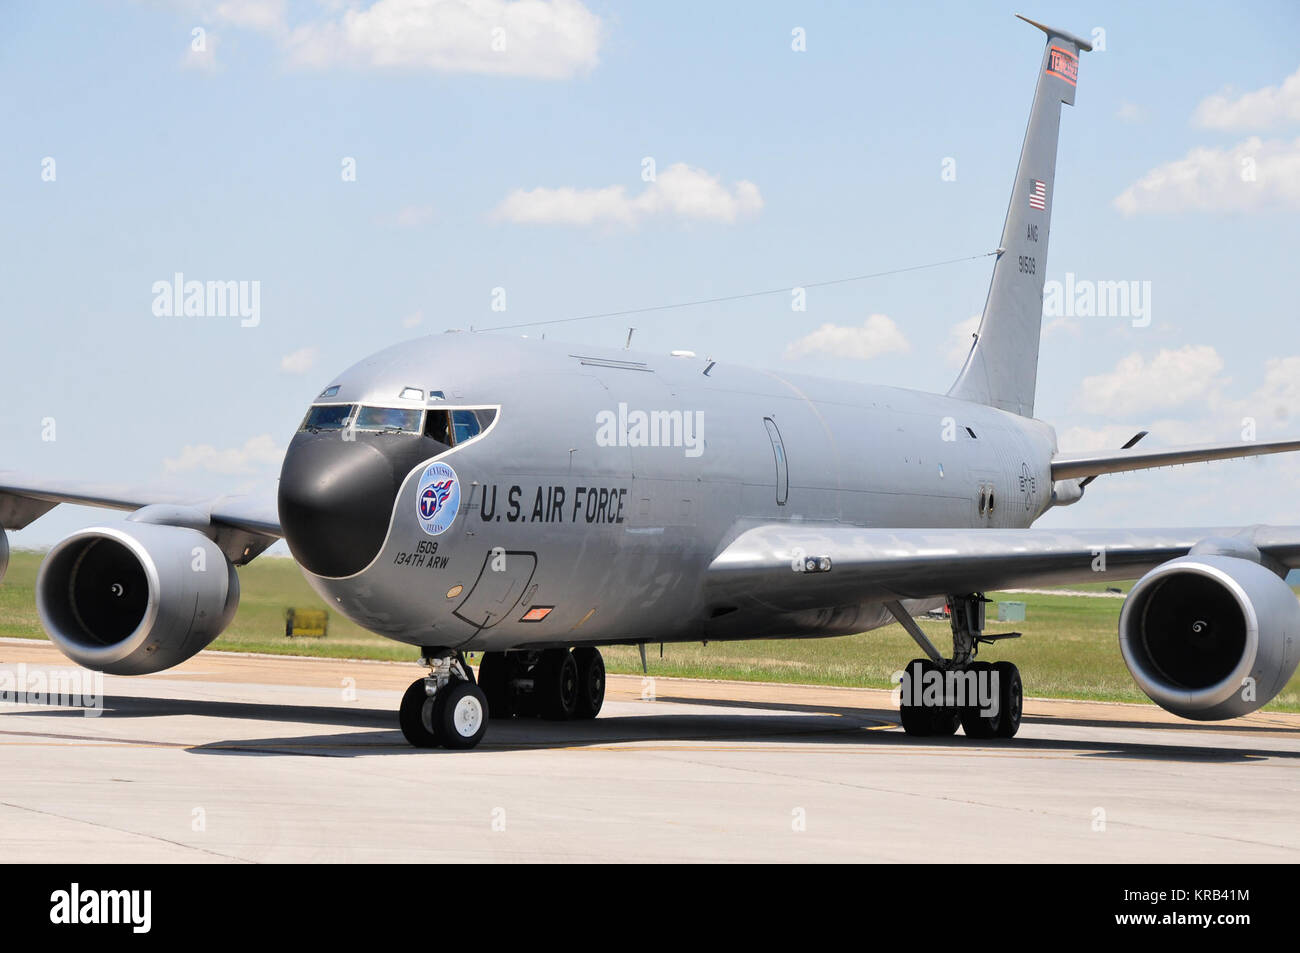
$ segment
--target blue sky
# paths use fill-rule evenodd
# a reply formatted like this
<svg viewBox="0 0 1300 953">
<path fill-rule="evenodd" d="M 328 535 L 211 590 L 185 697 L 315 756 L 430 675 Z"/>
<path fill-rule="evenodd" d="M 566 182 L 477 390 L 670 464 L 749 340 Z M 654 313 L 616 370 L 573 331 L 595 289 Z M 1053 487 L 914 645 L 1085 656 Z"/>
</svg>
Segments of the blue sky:
<svg viewBox="0 0 1300 953">
<path fill-rule="evenodd" d="M 1137 429 L 1151 429 L 1150 445 L 1237 438 L 1247 416 L 1263 438 L 1300 433 L 1300 303 L 1288 285 L 1300 247 L 1300 6 L 1262 1 L 1239 10 L 1203 3 L 900 4 L 484 2 L 461 9 L 440 2 L 286 3 L 269 0 L 42 4 L 17 0 L 0 10 L 5 230 L 0 234 L 5 328 L 0 468 L 218 492 L 273 482 L 282 450 L 310 399 L 342 368 L 396 341 L 453 327 L 486 327 L 783 287 L 985 253 L 997 245 L 1043 42 L 1013 11 L 1105 42 L 1082 58 L 1076 107 L 1064 107 L 1047 278 L 1150 282 L 1150 326 L 1115 317 L 1045 320 L 1037 414 L 1057 426 L 1064 449 L 1116 446 Z M 809 292 L 806 312 L 794 312 L 786 295 L 550 328 L 548 337 L 620 347 L 631 324 L 642 350 L 685 348 L 737 363 L 944 391 L 969 320 L 982 308 L 991 266 L 985 259 Z M 1044 525 L 1296 522 L 1300 464 L 1277 458 L 1100 479 L 1080 505 L 1048 514 Z M 179 272 L 194 280 L 260 281 L 260 321 L 154 315 L 152 285 Z M 16 545 L 45 545 L 103 514 L 65 507 L 14 537 Z M 492 311 L 492 289 L 505 288 L 507 311 Z M 657 182 L 642 180 L 644 158 L 654 158 Z M 341 175 L 344 159 L 355 159 L 355 182 Z"/>
</svg>

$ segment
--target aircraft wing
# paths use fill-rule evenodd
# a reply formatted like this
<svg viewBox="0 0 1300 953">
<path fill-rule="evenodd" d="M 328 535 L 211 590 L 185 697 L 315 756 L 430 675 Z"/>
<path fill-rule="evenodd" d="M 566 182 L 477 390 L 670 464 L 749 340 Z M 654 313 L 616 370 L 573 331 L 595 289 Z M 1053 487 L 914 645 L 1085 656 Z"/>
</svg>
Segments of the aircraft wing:
<svg viewBox="0 0 1300 953">
<path fill-rule="evenodd" d="M 1104 474 L 1192 463 L 1254 456 L 1300 450 L 1300 440 L 1280 441 L 1247 441 L 1218 444 L 1205 444 L 1159 449 L 1123 449 L 1088 453 L 1058 454 L 1051 462 L 1053 481 L 1092 477 Z"/>
<path fill-rule="evenodd" d="M 1055 530 L 1047 529 L 867 529 L 843 525 L 764 524 L 745 530 L 713 559 L 705 578 L 711 600 L 788 611 L 903 598 L 917 598 L 1018 587 L 1134 578 L 1168 560 L 1186 554 L 1195 544 L 1208 538 L 1230 537 L 1252 545 L 1284 567 L 1300 567 L 1300 527 L 1269 527 L 1174 529 Z M 806 571 L 808 560 L 829 559 L 829 571 Z"/>
<path fill-rule="evenodd" d="M 149 506 L 168 506 L 178 508 L 175 521 L 184 525 L 196 512 L 221 533 L 233 532 L 253 537 L 246 553 L 248 560 L 282 536 L 273 485 L 265 494 L 232 495 L 209 498 L 85 481 L 44 480 L 9 471 L 0 471 L 0 529 L 20 530 L 61 503 L 69 503 L 125 510 L 137 510 Z M 157 515 L 155 521 L 170 522 L 166 513 Z"/>
</svg>

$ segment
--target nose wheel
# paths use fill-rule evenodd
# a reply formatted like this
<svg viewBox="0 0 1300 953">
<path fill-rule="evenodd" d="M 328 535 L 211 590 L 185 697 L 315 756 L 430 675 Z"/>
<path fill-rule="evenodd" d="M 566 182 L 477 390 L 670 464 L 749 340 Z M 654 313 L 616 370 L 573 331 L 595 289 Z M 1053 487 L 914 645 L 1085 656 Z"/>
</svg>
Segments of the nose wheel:
<svg viewBox="0 0 1300 953">
<path fill-rule="evenodd" d="M 450 749 L 467 749 L 475 747 L 485 735 L 489 716 L 487 696 L 474 682 L 468 666 L 459 656 L 447 656 L 442 658 L 426 658 L 431 670 L 430 676 L 413 681 L 404 694 L 399 709 L 399 724 L 407 742 L 418 748 L 444 747 Z"/>
</svg>

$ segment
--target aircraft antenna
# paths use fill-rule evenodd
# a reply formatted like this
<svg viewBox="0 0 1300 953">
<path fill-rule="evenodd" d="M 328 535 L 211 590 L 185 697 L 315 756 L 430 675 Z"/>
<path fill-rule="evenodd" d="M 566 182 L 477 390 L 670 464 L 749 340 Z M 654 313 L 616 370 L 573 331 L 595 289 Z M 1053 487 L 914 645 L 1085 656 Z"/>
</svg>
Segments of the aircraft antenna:
<svg viewBox="0 0 1300 953">
<path fill-rule="evenodd" d="M 999 249 L 978 254 L 866 274 L 814 282 L 797 283 L 776 288 L 646 307 L 527 322 L 517 324 L 470 329 L 475 332 L 497 331 L 632 315 L 643 314 L 778 294 L 787 295 L 794 288 L 816 288 L 867 280 L 980 259 L 998 254 Z M 629 332 L 629 340 L 634 327 Z"/>
</svg>

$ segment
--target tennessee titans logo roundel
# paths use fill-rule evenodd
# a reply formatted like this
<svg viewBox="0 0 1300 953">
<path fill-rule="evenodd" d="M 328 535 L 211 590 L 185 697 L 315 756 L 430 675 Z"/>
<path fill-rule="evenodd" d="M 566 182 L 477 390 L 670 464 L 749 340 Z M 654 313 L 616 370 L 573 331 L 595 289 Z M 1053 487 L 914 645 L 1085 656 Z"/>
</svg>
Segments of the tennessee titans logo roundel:
<svg viewBox="0 0 1300 953">
<path fill-rule="evenodd" d="M 417 494 L 417 515 L 422 529 L 429 535 L 438 535 L 449 529 L 458 512 L 460 499 L 459 481 L 453 469 L 447 464 L 439 462 L 428 465 L 422 474 Z"/>
</svg>

